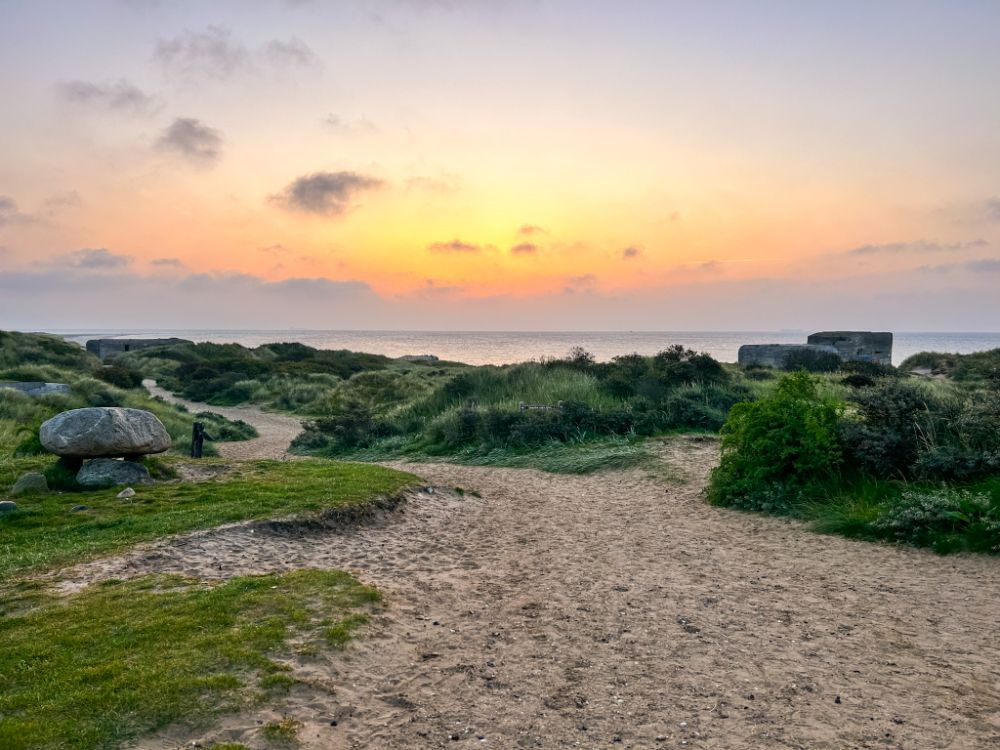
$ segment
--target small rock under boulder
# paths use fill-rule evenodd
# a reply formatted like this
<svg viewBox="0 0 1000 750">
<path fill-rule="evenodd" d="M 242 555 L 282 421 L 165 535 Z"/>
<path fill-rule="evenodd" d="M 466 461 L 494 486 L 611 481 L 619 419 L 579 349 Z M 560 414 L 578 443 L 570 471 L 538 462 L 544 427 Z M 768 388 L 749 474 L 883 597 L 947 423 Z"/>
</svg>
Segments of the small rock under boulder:
<svg viewBox="0 0 1000 750">
<path fill-rule="evenodd" d="M 40 442 L 49 451 L 59 456 L 77 458 L 103 458 L 139 456 L 164 452 L 171 447 L 171 439 L 161 421 L 152 413 L 144 410 L 116 407 L 90 407 L 62 412 L 42 424 L 39 433 Z"/>
<path fill-rule="evenodd" d="M 81 486 L 92 488 L 109 487 L 119 485 L 148 484 L 152 482 L 148 471 L 145 466 L 134 462 L 104 458 L 98 458 L 85 462 L 75 478 Z"/>
<path fill-rule="evenodd" d="M 18 507 L 16 503 L 12 501 L 0 501 L 0 514 L 16 511 Z"/>
<path fill-rule="evenodd" d="M 18 495 L 32 493 L 43 493 L 48 491 L 48 484 L 45 476 L 38 472 L 27 472 L 18 478 L 14 484 L 11 491 L 11 495 Z"/>
</svg>

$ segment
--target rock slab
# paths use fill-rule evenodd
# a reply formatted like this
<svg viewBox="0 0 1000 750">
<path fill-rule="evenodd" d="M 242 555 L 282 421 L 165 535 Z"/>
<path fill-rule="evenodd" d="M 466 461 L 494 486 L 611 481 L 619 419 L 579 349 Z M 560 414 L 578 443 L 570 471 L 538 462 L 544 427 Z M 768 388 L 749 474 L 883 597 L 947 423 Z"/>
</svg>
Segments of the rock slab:
<svg viewBox="0 0 1000 750">
<path fill-rule="evenodd" d="M 119 485 L 147 484 L 152 482 L 148 471 L 145 466 L 134 462 L 104 458 L 99 458 L 85 462 L 75 478 L 81 486 L 92 488 L 109 487 Z"/>
<path fill-rule="evenodd" d="M 27 472 L 18 478 L 12 487 L 11 494 L 15 496 L 23 494 L 39 492 L 47 492 L 49 488 L 45 476 L 38 472 Z"/>
<path fill-rule="evenodd" d="M 0 514 L 16 511 L 18 507 L 16 503 L 12 501 L 0 501 Z"/>
<path fill-rule="evenodd" d="M 49 451 L 62 457 L 93 458 L 106 458 L 144 455 L 165 452 L 171 445 L 171 439 L 164 426 L 154 414 L 145 410 L 117 407 L 90 407 L 62 412 L 41 425 L 39 435 L 41 443 Z"/>
</svg>

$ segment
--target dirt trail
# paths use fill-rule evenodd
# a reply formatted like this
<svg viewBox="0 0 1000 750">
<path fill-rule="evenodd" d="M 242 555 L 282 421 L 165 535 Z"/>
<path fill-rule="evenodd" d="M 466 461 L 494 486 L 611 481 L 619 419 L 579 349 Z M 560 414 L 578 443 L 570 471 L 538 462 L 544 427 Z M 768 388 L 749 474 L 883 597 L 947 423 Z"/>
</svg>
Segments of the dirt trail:
<svg viewBox="0 0 1000 750">
<path fill-rule="evenodd" d="M 242 420 L 254 426 L 258 431 L 260 437 L 246 441 L 213 443 L 223 458 L 236 459 L 257 459 L 264 458 L 287 459 L 293 457 L 287 452 L 291 442 L 302 430 L 301 419 L 271 412 L 266 412 L 256 407 L 246 406 L 224 407 L 189 401 L 174 395 L 165 389 L 157 385 L 155 380 L 146 379 L 143 384 L 152 396 L 161 398 L 168 402 L 183 405 L 193 412 L 208 411 L 220 414 L 231 420 Z"/>
<path fill-rule="evenodd" d="M 440 489 L 416 496 L 387 523 L 336 534 L 307 534 L 242 525 L 189 535 L 76 569 L 77 581 L 170 570 L 209 578 L 310 566 L 348 569 L 384 591 L 387 607 L 367 635 L 342 654 L 289 658 L 295 672 L 309 682 L 270 707 L 227 719 L 203 734 L 170 733 L 142 742 L 141 748 L 176 748 L 187 742 L 237 741 L 261 749 L 260 723 L 287 715 L 301 721 L 304 748 L 847 748 L 1000 748 L 1000 560 L 984 557 L 939 557 L 926 552 L 814 535 L 792 522 L 715 509 L 704 504 L 698 494 L 717 455 L 714 444 L 680 440 L 667 445 L 665 458 L 693 477 L 687 485 L 663 485 L 639 470 L 574 477 L 443 464 L 408 466 Z"/>
</svg>

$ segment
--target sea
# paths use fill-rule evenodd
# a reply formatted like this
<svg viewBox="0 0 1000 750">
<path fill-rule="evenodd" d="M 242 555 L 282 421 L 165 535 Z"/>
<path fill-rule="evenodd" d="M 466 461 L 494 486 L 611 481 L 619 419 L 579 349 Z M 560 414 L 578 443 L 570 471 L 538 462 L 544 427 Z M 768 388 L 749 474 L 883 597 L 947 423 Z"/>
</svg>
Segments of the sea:
<svg viewBox="0 0 1000 750">
<path fill-rule="evenodd" d="M 675 343 L 708 354 L 723 362 L 735 362 L 740 345 L 767 343 L 805 343 L 808 331 L 751 332 L 632 331 L 612 332 L 558 331 L 549 332 L 395 331 L 287 330 L 119 330 L 55 330 L 51 332 L 82 345 L 91 338 L 179 337 L 198 342 L 237 343 L 250 347 L 277 342 L 299 342 L 319 349 L 341 349 L 380 354 L 392 357 L 429 354 L 445 360 L 475 364 L 503 364 L 564 356 L 574 347 L 582 347 L 604 362 L 618 355 L 633 353 L 652 355 Z M 893 361 L 897 364 L 909 356 L 922 351 L 965 353 L 1000 348 L 1000 332 L 947 333 L 937 332 L 900 332 L 894 334 Z"/>
</svg>

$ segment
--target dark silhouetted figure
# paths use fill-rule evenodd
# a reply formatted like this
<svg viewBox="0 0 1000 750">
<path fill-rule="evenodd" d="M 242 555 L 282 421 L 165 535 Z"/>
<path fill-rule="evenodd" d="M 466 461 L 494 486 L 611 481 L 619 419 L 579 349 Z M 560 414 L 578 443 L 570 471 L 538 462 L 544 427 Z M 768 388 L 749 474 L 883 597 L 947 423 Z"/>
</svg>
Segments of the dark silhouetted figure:
<svg viewBox="0 0 1000 750">
<path fill-rule="evenodd" d="M 195 422 L 193 426 L 191 450 L 191 458 L 201 458 L 203 455 L 203 448 L 205 440 L 213 441 L 215 439 L 205 432 L 205 428 L 204 423 L 199 422 Z"/>
</svg>

